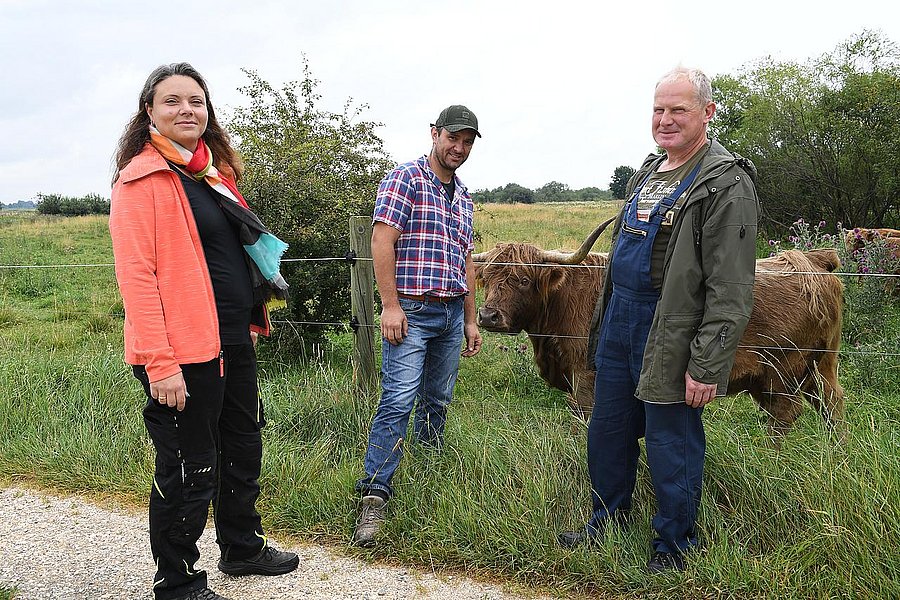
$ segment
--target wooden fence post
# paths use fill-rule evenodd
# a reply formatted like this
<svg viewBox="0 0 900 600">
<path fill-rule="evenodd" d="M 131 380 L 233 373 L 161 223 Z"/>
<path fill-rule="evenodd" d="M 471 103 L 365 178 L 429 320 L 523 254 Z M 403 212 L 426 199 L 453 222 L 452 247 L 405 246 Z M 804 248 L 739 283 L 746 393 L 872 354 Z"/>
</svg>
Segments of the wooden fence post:
<svg viewBox="0 0 900 600">
<path fill-rule="evenodd" d="M 352 359 L 354 381 L 358 392 L 370 395 L 375 388 L 377 380 L 375 369 L 374 340 L 375 331 L 374 324 L 374 267 L 372 261 L 371 241 L 372 227 L 371 216 L 355 216 L 350 218 L 350 248 L 358 259 L 351 265 L 351 309 L 353 321 L 359 325 L 355 329 Z"/>
</svg>

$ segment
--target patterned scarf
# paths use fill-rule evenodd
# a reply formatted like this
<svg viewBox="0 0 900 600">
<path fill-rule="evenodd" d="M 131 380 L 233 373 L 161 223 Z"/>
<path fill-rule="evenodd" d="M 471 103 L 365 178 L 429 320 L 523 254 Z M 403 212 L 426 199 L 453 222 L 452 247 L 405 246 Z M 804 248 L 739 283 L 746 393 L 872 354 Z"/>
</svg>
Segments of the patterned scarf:
<svg viewBox="0 0 900 600">
<path fill-rule="evenodd" d="M 162 135 L 152 124 L 150 128 L 151 144 L 168 161 L 175 164 L 198 181 L 204 181 L 220 196 L 228 200 L 220 203 L 226 215 L 239 225 L 240 242 L 262 275 L 269 282 L 277 298 L 284 298 L 288 285 L 280 273 L 280 260 L 288 245 L 269 232 L 249 207 L 237 188 L 232 178 L 221 172 L 214 166 L 212 153 L 202 139 L 198 140 L 197 150 L 193 153 L 169 138 Z"/>
</svg>

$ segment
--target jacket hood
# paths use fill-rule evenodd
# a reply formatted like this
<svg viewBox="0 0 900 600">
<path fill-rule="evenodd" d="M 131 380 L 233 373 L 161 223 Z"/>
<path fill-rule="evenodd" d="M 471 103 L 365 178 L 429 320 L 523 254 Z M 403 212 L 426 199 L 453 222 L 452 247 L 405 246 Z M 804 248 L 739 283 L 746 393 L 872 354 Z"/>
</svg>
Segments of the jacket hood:
<svg viewBox="0 0 900 600">
<path fill-rule="evenodd" d="M 757 170 L 752 161 L 736 153 L 729 151 L 716 140 L 711 138 L 707 154 L 707 159 L 697 178 L 696 185 L 708 179 L 716 177 L 726 171 L 728 167 L 736 166 L 745 171 L 755 185 L 757 181 Z M 655 154 L 651 153 L 645 159 L 641 167 L 634 177 L 636 181 L 646 175 L 649 169 L 656 169 L 665 158 L 666 154 Z"/>
</svg>

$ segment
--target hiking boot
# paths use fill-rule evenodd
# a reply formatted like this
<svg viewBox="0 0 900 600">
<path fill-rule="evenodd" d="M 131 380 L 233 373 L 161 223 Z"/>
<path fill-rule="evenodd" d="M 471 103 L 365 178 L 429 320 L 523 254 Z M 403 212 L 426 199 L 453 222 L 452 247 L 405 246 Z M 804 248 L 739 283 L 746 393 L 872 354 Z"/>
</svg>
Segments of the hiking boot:
<svg viewBox="0 0 900 600">
<path fill-rule="evenodd" d="M 217 594 L 207 587 L 193 591 L 185 595 L 179 597 L 173 600 L 228 600 L 230 599 Z"/>
<path fill-rule="evenodd" d="M 368 495 L 361 498 L 359 516 L 352 540 L 352 544 L 363 547 L 372 547 L 375 543 L 375 539 L 380 529 L 386 518 L 385 514 L 386 500 L 376 495 Z"/>
<path fill-rule="evenodd" d="M 661 573 L 667 571 L 685 571 L 685 566 L 684 555 L 680 553 L 673 553 L 657 551 L 653 555 L 647 565 L 647 568 L 650 573 Z"/>
<path fill-rule="evenodd" d="M 223 573 L 234 576 L 253 575 L 280 575 L 288 573 L 296 569 L 299 564 L 299 557 L 296 553 L 279 551 L 267 544 L 258 555 L 248 559 L 228 561 L 220 559 L 217 567 Z"/>
</svg>

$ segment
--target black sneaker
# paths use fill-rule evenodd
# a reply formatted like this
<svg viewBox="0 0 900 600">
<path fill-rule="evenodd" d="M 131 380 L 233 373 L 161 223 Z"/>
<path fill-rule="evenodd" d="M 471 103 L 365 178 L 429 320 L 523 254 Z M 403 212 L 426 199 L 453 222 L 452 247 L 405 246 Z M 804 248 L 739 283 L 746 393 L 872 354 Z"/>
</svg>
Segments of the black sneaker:
<svg viewBox="0 0 900 600">
<path fill-rule="evenodd" d="M 296 553 L 279 551 L 270 546 L 266 545 L 259 554 L 254 557 L 242 560 L 227 561 L 223 559 L 219 559 L 218 568 L 223 573 L 234 576 L 251 575 L 280 575 L 288 573 L 296 569 L 299 564 L 299 557 Z"/>
<path fill-rule="evenodd" d="M 567 549 L 573 549 L 585 545 L 597 545 L 600 541 L 600 535 L 589 535 L 585 529 L 578 531 L 562 532 L 557 535 L 557 540 L 560 546 Z"/>
<path fill-rule="evenodd" d="M 206 586 L 204 588 L 192 591 L 186 595 L 179 597 L 173 600 L 230 600 L 214 592 Z"/>
<path fill-rule="evenodd" d="M 647 568 L 650 573 L 661 573 L 667 571 L 685 571 L 685 566 L 684 555 L 680 553 L 673 553 L 657 551 L 653 555 L 647 564 Z"/>
<path fill-rule="evenodd" d="M 557 540 L 560 546 L 567 549 L 571 549 L 586 545 L 592 546 L 600 544 L 610 523 L 614 524 L 620 527 L 625 527 L 629 525 L 631 519 L 629 510 L 620 510 L 615 512 L 613 516 L 602 522 L 599 528 L 595 528 L 587 526 L 578 531 L 561 532 L 557 536 Z"/>
</svg>

